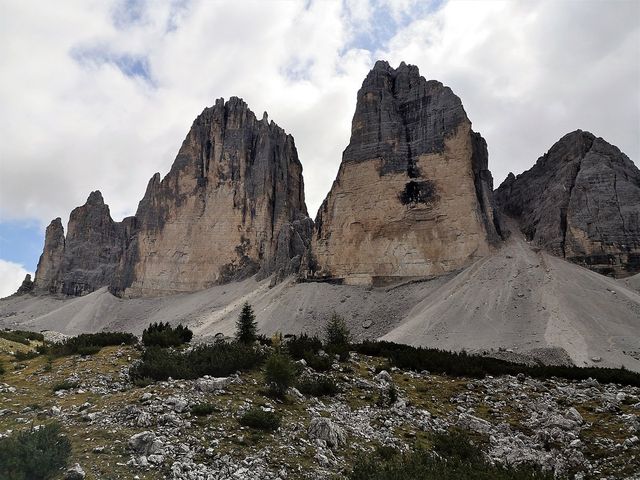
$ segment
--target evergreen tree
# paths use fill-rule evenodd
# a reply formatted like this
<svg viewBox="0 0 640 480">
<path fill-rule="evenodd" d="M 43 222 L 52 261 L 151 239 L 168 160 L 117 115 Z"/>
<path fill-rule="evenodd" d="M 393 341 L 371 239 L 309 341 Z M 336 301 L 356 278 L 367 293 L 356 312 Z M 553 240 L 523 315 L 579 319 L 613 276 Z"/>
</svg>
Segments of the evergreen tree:
<svg viewBox="0 0 640 480">
<path fill-rule="evenodd" d="M 243 306 L 242 311 L 236 323 L 236 338 L 240 343 L 249 344 L 255 342 L 257 338 L 257 323 L 255 319 L 255 315 L 251 306 L 247 301 Z"/>
<path fill-rule="evenodd" d="M 344 319 L 335 313 L 333 313 L 325 327 L 325 338 L 327 346 L 347 346 L 349 343 L 351 338 L 350 332 L 346 325 Z"/>
</svg>

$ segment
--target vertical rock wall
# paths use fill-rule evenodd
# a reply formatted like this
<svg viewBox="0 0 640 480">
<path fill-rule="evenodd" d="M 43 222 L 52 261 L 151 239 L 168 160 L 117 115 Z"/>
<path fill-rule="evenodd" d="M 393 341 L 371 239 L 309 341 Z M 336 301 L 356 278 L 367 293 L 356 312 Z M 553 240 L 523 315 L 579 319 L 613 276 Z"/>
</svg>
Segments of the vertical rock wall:
<svg viewBox="0 0 640 480">
<path fill-rule="evenodd" d="M 415 66 L 401 65 L 395 70 L 385 62 L 377 62 L 359 90 L 350 143 L 344 152 L 338 175 L 317 216 L 308 274 L 313 277 L 333 279 L 353 284 L 379 284 L 406 278 L 436 275 L 458 269 L 487 254 L 500 237 L 492 206 L 492 178 L 487 166 L 488 158 L 486 144 L 480 135 L 473 132 L 460 100 L 449 88 L 436 81 L 426 81 Z"/>
</svg>

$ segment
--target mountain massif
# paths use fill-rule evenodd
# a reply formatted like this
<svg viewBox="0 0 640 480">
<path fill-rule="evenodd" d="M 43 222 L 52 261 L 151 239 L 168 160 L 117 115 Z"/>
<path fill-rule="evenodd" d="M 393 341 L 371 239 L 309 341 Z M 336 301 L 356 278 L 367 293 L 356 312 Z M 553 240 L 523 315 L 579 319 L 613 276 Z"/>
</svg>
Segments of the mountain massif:
<svg viewBox="0 0 640 480">
<path fill-rule="evenodd" d="M 220 100 L 205 110 L 194 122 L 167 176 L 154 175 L 135 215 L 114 223 L 99 191 L 91 194 L 85 205 L 72 211 L 66 237 L 60 219 L 54 220 L 47 230 L 44 250 L 35 276 L 35 291 L 82 295 L 107 285 L 115 295 L 127 297 L 154 296 L 193 291 L 258 274 L 260 279 L 273 274 L 276 280 L 295 273 L 307 279 L 371 285 L 437 275 L 459 269 L 488 254 L 501 242 L 500 222 L 494 208 L 486 142 L 472 128 L 460 100 L 448 87 L 420 76 L 418 68 L 402 63 L 396 70 L 380 60 L 370 72 L 359 91 L 350 144 L 346 148 L 338 176 L 314 223 L 307 215 L 301 166 L 292 137 L 265 116 L 260 121 L 241 99 Z"/>
</svg>

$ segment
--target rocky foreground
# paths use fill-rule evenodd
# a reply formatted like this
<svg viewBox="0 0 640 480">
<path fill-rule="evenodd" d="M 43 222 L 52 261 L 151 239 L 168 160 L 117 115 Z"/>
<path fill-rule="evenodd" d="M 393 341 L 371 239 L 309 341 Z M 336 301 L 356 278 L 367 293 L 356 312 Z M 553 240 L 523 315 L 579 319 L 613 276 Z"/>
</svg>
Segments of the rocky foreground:
<svg viewBox="0 0 640 480">
<path fill-rule="evenodd" d="M 141 353 L 135 346 L 106 347 L 91 357 L 70 356 L 49 360 L 44 355 L 18 362 L 6 352 L 15 346 L 5 342 L 0 357 L 7 371 L 0 378 L 0 439 L 16 431 L 59 420 L 72 445 L 71 469 L 57 478 L 118 479 L 308 479 L 347 478 L 357 459 L 387 445 L 406 452 L 419 446 L 429 449 L 434 434 L 461 430 L 480 446 L 490 462 L 505 465 L 533 463 L 560 478 L 587 479 L 640 479 L 640 388 L 600 383 L 594 380 L 570 381 L 559 379 L 536 380 L 523 375 L 491 377 L 482 379 L 460 378 L 391 369 L 383 359 L 352 353 L 346 362 L 335 363 L 326 375 L 339 386 L 340 394 L 318 398 L 290 389 L 284 402 L 268 396 L 261 370 L 216 379 L 170 380 L 137 387 L 129 378 L 129 370 Z M 238 420 L 244 412 L 255 407 L 281 415 L 281 427 L 270 433 L 240 426 Z M 193 406 L 205 403 L 213 407 L 207 416 L 195 416 Z M 303 377 L 320 375 L 303 365 Z"/>
</svg>

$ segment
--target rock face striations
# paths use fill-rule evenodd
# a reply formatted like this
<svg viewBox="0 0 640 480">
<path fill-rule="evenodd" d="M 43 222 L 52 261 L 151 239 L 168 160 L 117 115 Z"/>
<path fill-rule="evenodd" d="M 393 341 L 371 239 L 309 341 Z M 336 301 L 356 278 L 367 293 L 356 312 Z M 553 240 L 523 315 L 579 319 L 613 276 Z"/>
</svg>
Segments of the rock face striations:
<svg viewBox="0 0 640 480">
<path fill-rule="evenodd" d="M 346 148 L 336 181 L 319 211 L 315 226 L 307 214 L 301 166 L 293 138 L 265 116 L 259 120 L 240 98 L 220 99 L 196 118 L 167 176 L 153 175 L 135 216 L 114 223 L 99 191 L 91 194 L 85 205 L 72 211 L 66 239 L 60 219 L 54 220 L 47 230 L 44 250 L 36 273 L 35 291 L 81 295 L 107 285 L 114 294 L 127 297 L 154 296 L 193 291 L 255 275 L 261 278 L 274 274 L 275 280 L 292 273 L 301 273 L 308 278 L 369 285 L 442 274 L 462 268 L 475 259 L 486 256 L 500 240 L 501 229 L 493 207 L 493 181 L 487 166 L 488 158 L 485 140 L 473 131 L 459 98 L 438 81 L 426 81 L 415 66 L 401 65 L 395 70 L 385 62 L 377 62 L 359 90 L 350 143 Z"/>
<path fill-rule="evenodd" d="M 436 81 L 427 81 L 420 75 L 417 67 L 402 64 L 395 70 L 388 63 L 379 61 L 365 79 L 358 96 L 350 143 L 344 152 L 338 175 L 317 216 L 308 274 L 313 277 L 334 279 L 351 284 L 377 284 L 399 279 L 440 274 L 461 268 L 474 259 L 488 254 L 493 244 L 499 241 L 500 229 L 492 205 L 492 177 L 487 167 L 488 155 L 485 140 L 473 131 L 459 98 L 447 87 Z"/>
<path fill-rule="evenodd" d="M 217 283 L 243 278 L 259 273 L 263 274 L 296 272 L 309 243 L 312 226 L 305 206 L 302 168 L 292 136 L 264 116 L 260 121 L 241 99 L 233 97 L 227 102 L 220 98 L 213 107 L 206 109 L 194 122 L 168 175 L 163 180 L 157 173 L 151 180 L 136 213 L 136 230 L 127 257 L 123 259 L 115 289 L 132 296 L 155 295 L 204 289 Z"/>
<path fill-rule="evenodd" d="M 297 271 L 310 242 L 312 223 L 306 211 L 302 170 L 293 139 L 265 116 L 259 121 L 241 99 L 233 97 L 229 101 L 219 100 L 195 120 L 168 175 L 163 180 L 158 173 L 151 179 L 135 216 L 116 223 L 112 220 L 99 192 L 93 192 L 85 205 L 72 211 L 66 240 L 59 217 L 48 227 L 43 251 L 36 274 L 36 291 L 80 295 L 108 285 L 114 293 L 127 296 L 148 296 L 204 289 L 214 284 L 258 274 L 264 276 L 275 273 L 281 276 Z"/>
<path fill-rule="evenodd" d="M 578 130 L 564 136 L 529 170 L 517 176 L 510 174 L 495 192 L 496 201 L 505 213 L 518 219 L 523 232 L 531 241 L 552 253 L 601 273 L 616 276 L 626 276 L 640 271 L 640 172 L 630 159 L 616 147 L 588 132 Z"/>
</svg>

